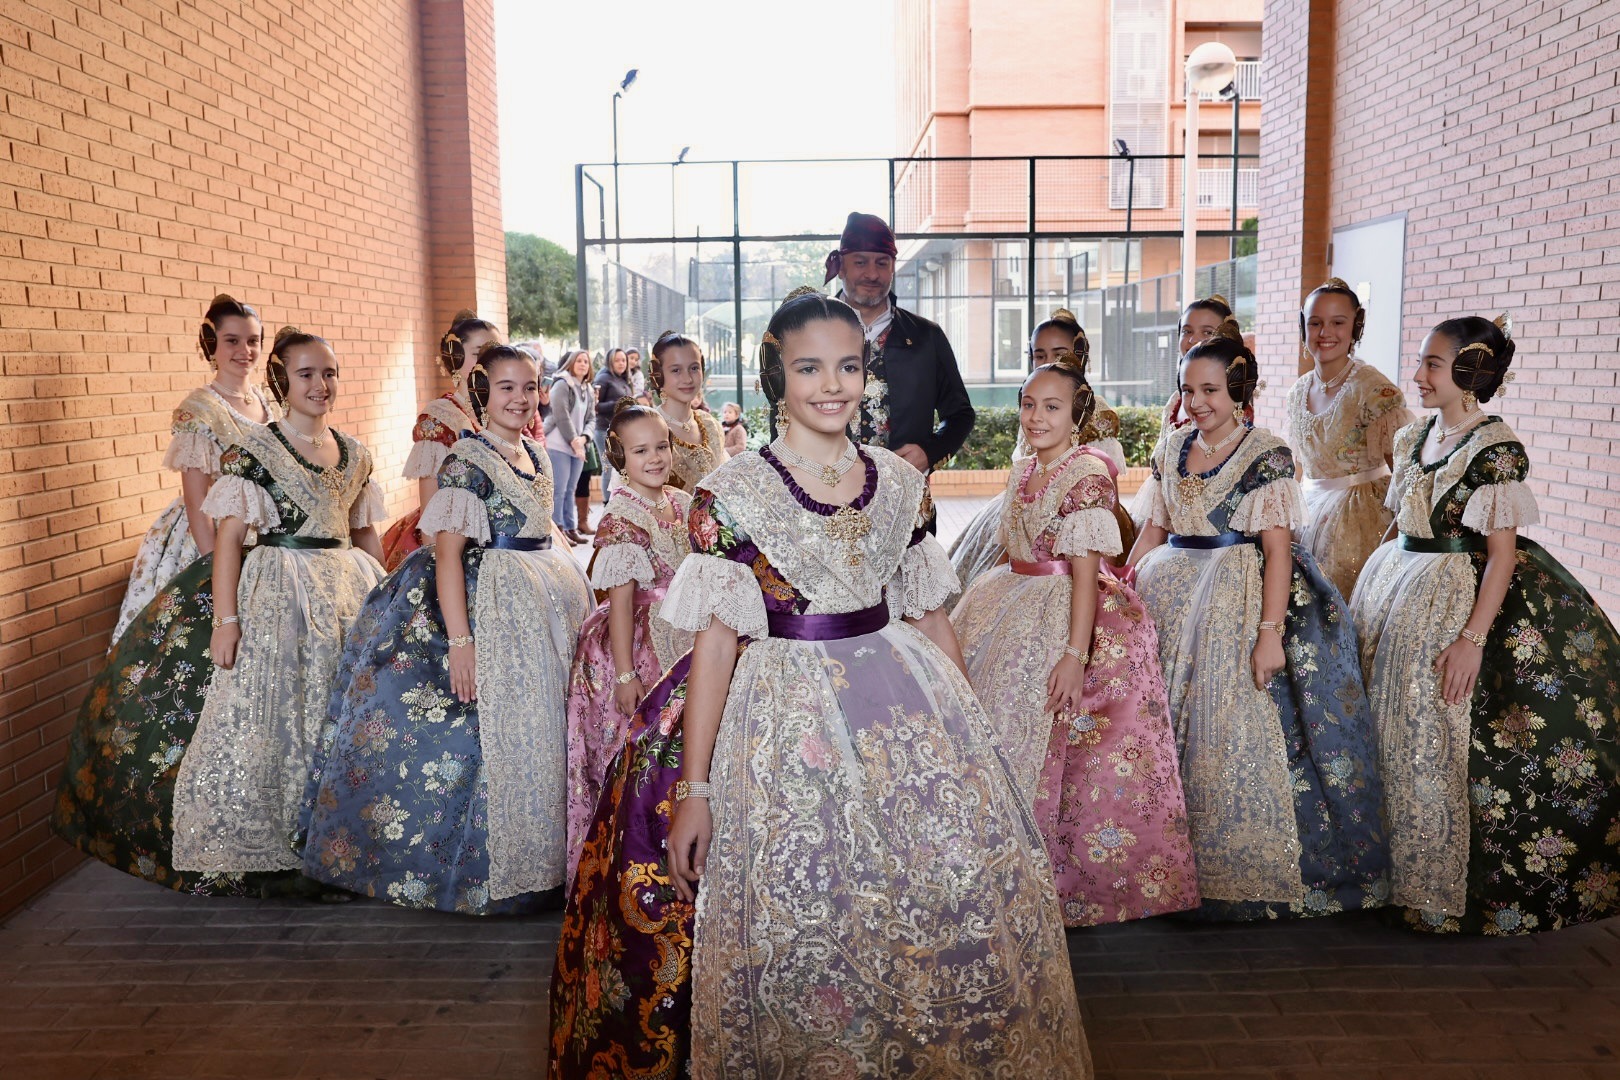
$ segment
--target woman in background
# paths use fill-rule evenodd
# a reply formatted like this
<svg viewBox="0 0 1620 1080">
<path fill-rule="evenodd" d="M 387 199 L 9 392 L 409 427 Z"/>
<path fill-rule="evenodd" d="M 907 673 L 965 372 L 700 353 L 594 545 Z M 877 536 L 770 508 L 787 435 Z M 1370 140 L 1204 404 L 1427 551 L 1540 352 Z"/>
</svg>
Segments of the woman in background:
<svg viewBox="0 0 1620 1080">
<path fill-rule="evenodd" d="M 583 502 L 575 497 L 585 463 L 585 446 L 589 438 L 594 399 L 590 376 L 591 358 L 586 350 L 576 350 L 564 356 L 558 375 L 550 385 L 551 409 L 544 422 L 545 444 L 554 482 L 553 519 L 569 543 L 577 546 L 585 542 L 579 530 L 582 525 L 588 527 L 588 496 Z"/>
</svg>

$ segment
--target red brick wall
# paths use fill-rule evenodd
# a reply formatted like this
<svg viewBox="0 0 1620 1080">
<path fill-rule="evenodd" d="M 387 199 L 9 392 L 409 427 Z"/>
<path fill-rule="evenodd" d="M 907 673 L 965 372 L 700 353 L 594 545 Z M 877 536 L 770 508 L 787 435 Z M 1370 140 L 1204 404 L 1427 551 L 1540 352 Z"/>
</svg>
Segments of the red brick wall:
<svg viewBox="0 0 1620 1080">
<path fill-rule="evenodd" d="M 1293 273 L 1288 252 L 1301 227 L 1308 245 L 1324 245 L 1331 230 L 1399 212 L 1408 214 L 1402 354 L 1409 359 L 1429 327 L 1452 314 L 1513 314 L 1519 377 L 1504 400 L 1490 403 L 1521 435 L 1528 446 L 1543 523 L 1529 532 L 1562 560 L 1611 613 L 1620 612 L 1620 253 L 1619 6 L 1599 0 L 1474 0 L 1438 5 L 1382 0 L 1342 0 L 1308 5 L 1332 41 L 1324 53 L 1328 87 L 1312 102 L 1295 71 L 1305 4 L 1268 7 L 1263 148 L 1261 344 L 1274 381 L 1292 362 L 1296 294 L 1325 271 Z M 1313 105 L 1331 108 L 1327 154 L 1318 178 L 1327 183 L 1325 219 L 1316 222 L 1299 211 L 1314 197 L 1309 174 L 1296 184 L 1294 154 L 1278 121 Z"/>
<path fill-rule="evenodd" d="M 270 333 L 284 321 L 327 335 L 345 374 L 337 423 L 370 445 L 397 510 L 412 496 L 398 476 L 419 399 L 439 391 L 431 357 L 444 314 L 474 303 L 504 319 L 504 279 L 494 125 L 493 20 L 490 0 L 119 0 L 3 0 L 0 4 L 0 346 L 0 881 L 0 914 L 54 878 L 76 858 L 45 829 L 64 744 L 88 679 L 103 653 L 135 549 L 148 524 L 178 491 L 177 478 L 160 470 L 172 406 L 207 375 L 193 344 L 200 315 L 215 292 L 226 290 L 260 309 Z"/>
</svg>

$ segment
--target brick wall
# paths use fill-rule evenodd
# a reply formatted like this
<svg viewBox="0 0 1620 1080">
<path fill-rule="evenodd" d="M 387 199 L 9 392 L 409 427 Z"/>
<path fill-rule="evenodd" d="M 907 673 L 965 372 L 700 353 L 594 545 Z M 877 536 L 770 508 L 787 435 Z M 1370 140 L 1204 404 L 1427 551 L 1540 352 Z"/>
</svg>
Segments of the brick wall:
<svg viewBox="0 0 1620 1080">
<path fill-rule="evenodd" d="M 64 744 L 88 679 L 104 651 L 135 548 L 152 519 L 179 491 L 176 476 L 159 471 L 172 407 L 207 375 L 192 343 L 201 314 L 213 294 L 224 289 L 259 308 L 270 332 L 289 321 L 332 340 L 344 374 L 337 424 L 369 444 L 397 511 L 412 495 L 398 476 L 419 399 L 439 391 L 432 359 L 440 322 L 454 308 L 473 305 L 504 319 L 504 274 L 496 158 L 492 0 L 0 0 L 0 409 L 0 903 L 2 914 L 71 865 L 76 857 L 45 829 Z"/>
<path fill-rule="evenodd" d="M 1331 230 L 1402 211 L 1407 215 L 1402 377 L 1426 330 L 1450 315 L 1512 313 L 1516 326 L 1518 379 L 1504 400 L 1490 403 L 1521 435 L 1528 446 L 1543 523 L 1529 532 L 1558 556 L 1612 614 L 1620 612 L 1620 256 L 1620 82 L 1620 5 L 1600 0 L 1474 0 L 1435 6 L 1384 0 L 1342 0 L 1268 8 L 1263 143 L 1261 346 L 1274 385 L 1294 367 L 1294 299 L 1326 271 L 1304 265 L 1290 249 L 1325 245 Z M 1320 53 L 1311 34 L 1311 57 L 1323 57 L 1324 86 L 1304 85 L 1297 48 L 1307 18 L 1332 38 Z M 1304 113 L 1312 108 L 1331 110 L 1323 155 L 1297 139 Z M 1326 198 L 1320 218 L 1308 211 L 1315 198 Z"/>
</svg>

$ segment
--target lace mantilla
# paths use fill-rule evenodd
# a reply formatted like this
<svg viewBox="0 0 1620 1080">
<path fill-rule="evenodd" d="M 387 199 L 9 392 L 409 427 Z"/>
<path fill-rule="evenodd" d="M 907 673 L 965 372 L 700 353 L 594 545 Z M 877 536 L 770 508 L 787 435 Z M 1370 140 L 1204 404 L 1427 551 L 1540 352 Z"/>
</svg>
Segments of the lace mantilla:
<svg viewBox="0 0 1620 1080">
<path fill-rule="evenodd" d="M 698 632 L 708 628 L 713 616 L 743 635 L 760 638 L 767 635 L 767 618 L 763 595 L 750 567 L 730 559 L 694 552 L 680 564 L 660 609 L 659 617 L 678 630 Z"/>
<path fill-rule="evenodd" d="M 667 486 L 663 489 L 681 524 L 675 525 L 660 523 L 641 503 L 618 491 L 610 498 L 605 514 L 615 516 L 637 527 L 648 537 L 651 548 L 651 555 L 673 572 L 691 551 L 690 536 L 685 524 L 692 502 L 691 493 Z M 650 585 L 656 576 L 655 570 L 643 583 Z"/>
<path fill-rule="evenodd" d="M 164 468 L 176 471 L 194 467 L 217 479 L 221 471 L 220 457 L 224 447 L 240 441 L 243 430 L 265 427 L 235 410 L 223 396 L 207 386 L 192 390 L 172 414 L 171 425 L 172 440 L 163 460 Z M 278 416 L 278 409 L 267 403 L 256 388 L 251 391 L 272 420 Z"/>
<path fill-rule="evenodd" d="M 450 455 L 469 462 L 483 472 L 497 490 L 526 517 L 524 523 L 516 535 L 520 537 L 540 537 L 550 535 L 552 505 L 554 497 L 548 457 L 542 446 L 524 436 L 523 441 L 527 455 L 537 464 L 534 480 L 520 476 L 507 460 L 481 439 L 469 437 L 458 440 Z M 487 510 L 486 514 L 485 535 L 481 542 L 488 542 Z"/>
<path fill-rule="evenodd" d="M 1047 540 L 1054 554 L 1081 554 L 1092 550 L 1104 555 L 1117 555 L 1123 546 L 1118 524 L 1105 497 L 1104 487 L 1113 489 L 1107 465 L 1090 453 L 1078 453 L 1058 468 L 1032 500 L 1027 498 L 1028 487 L 1035 482 L 1033 462 L 1027 461 L 1011 471 L 1003 504 L 1002 525 L 1010 556 L 1023 561 L 1036 561 L 1045 557 L 1035 549 Z M 1098 488 L 1093 506 L 1062 513 L 1065 502 L 1081 486 Z"/>
<path fill-rule="evenodd" d="M 699 443 L 687 442 L 671 432 L 671 448 L 672 454 L 671 483 L 689 494 L 716 468 L 725 462 L 724 435 L 717 420 L 706 411 L 693 409 L 693 417 L 698 427 Z"/>
<path fill-rule="evenodd" d="M 1274 452 L 1289 453 L 1286 443 L 1268 431 L 1256 427 L 1244 437 L 1236 449 L 1211 476 L 1203 477 L 1201 484 L 1184 484 L 1179 468 L 1183 447 L 1198 435 L 1197 426 L 1190 424 L 1166 434 L 1155 453 L 1155 466 L 1160 476 L 1151 521 L 1179 535 L 1215 535 L 1225 530 L 1211 521 L 1212 513 L 1229 497 L 1259 458 Z M 1296 481 L 1288 479 L 1295 489 L 1292 505 L 1302 514 L 1303 506 Z M 1290 502 L 1285 494 L 1282 501 Z"/>
</svg>

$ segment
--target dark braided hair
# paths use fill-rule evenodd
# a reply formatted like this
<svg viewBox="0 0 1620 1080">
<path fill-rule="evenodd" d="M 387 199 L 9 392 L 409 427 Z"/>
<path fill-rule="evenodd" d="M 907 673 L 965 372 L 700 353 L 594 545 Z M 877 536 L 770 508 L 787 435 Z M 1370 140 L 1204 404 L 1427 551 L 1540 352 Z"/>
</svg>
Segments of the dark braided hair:
<svg viewBox="0 0 1620 1080">
<path fill-rule="evenodd" d="M 439 344 L 439 357 L 442 369 L 447 376 L 454 376 L 461 368 L 466 358 L 463 341 L 468 335 L 481 330 L 499 338 L 501 332 L 494 324 L 477 316 L 471 309 L 463 309 L 453 316 L 450 328 L 442 337 Z"/>
<path fill-rule="evenodd" d="M 1516 351 L 1516 345 L 1503 325 L 1507 323 L 1505 316 L 1499 323 L 1477 316 L 1466 316 L 1445 320 L 1434 328 L 1433 332 L 1444 335 L 1456 343 L 1458 350 L 1452 364 L 1452 379 L 1459 388 L 1472 392 L 1480 403 L 1485 403 L 1499 392 Z"/>
</svg>

